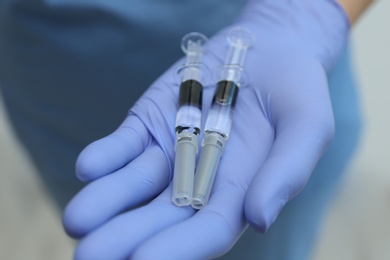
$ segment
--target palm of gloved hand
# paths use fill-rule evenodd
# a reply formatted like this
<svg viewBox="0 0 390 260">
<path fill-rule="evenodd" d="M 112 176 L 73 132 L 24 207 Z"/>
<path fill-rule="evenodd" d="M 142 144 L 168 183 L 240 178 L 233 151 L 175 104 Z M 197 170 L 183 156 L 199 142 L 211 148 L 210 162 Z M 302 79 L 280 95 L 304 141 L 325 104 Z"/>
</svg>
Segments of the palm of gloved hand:
<svg viewBox="0 0 390 260">
<path fill-rule="evenodd" d="M 123 124 L 113 134 L 92 144 L 85 149 L 78 159 L 77 170 L 80 179 L 92 182 L 71 201 L 64 214 L 64 224 L 68 233 L 76 237 L 83 237 L 76 251 L 76 258 L 87 259 L 121 259 L 131 256 L 137 259 L 157 259 L 162 256 L 166 259 L 202 259 L 220 255 L 230 248 L 242 233 L 248 222 L 260 231 L 264 231 L 270 226 L 285 203 L 302 189 L 309 177 L 316 163 L 326 148 L 333 135 L 333 120 L 331 104 L 328 95 L 326 75 L 322 65 L 315 55 L 306 49 L 307 45 L 296 37 L 278 30 L 273 34 L 250 27 L 254 32 L 258 43 L 249 52 L 245 66 L 250 78 L 249 86 L 240 90 L 236 106 L 232 131 L 219 167 L 209 203 L 205 208 L 197 212 L 189 207 L 177 207 L 172 204 L 170 183 L 174 153 L 174 128 L 179 88 L 174 76 L 175 65 L 156 81 L 131 110 Z M 227 49 L 225 41 L 226 33 L 221 31 L 210 43 L 209 53 L 203 62 L 210 67 L 220 66 Z M 204 92 L 204 120 L 215 89 L 207 88 Z M 135 210 L 123 213 L 126 209 L 134 207 L 156 197 L 152 202 Z M 242 22 L 246 26 L 251 27 L 252 23 Z M 288 40 L 289 46 L 283 46 Z"/>
</svg>

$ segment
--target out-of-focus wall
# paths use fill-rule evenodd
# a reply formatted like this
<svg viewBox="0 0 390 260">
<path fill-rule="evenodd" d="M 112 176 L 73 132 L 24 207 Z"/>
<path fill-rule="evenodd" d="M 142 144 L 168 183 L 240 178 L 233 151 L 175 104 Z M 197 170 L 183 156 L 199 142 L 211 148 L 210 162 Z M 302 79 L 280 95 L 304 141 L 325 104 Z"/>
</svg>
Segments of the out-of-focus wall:
<svg viewBox="0 0 390 260">
<path fill-rule="evenodd" d="M 352 37 L 356 71 L 361 87 L 360 91 L 363 111 L 365 117 L 364 136 L 358 152 L 350 168 L 342 186 L 328 214 L 314 259 L 319 260 L 337 259 L 348 260 L 385 260 L 390 259 L 390 159 L 390 62 L 390 1 L 383 0 L 377 2 L 358 23 L 353 30 Z"/>
</svg>

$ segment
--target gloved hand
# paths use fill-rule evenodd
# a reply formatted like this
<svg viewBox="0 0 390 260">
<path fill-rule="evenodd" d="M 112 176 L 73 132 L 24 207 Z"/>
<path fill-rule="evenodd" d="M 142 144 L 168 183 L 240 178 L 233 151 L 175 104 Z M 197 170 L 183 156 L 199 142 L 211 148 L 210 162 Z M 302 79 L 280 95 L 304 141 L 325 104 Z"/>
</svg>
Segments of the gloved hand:
<svg viewBox="0 0 390 260">
<path fill-rule="evenodd" d="M 253 32 L 256 40 L 254 45 L 248 52 L 245 68 L 250 80 L 249 86 L 240 90 L 235 110 L 233 126 L 224 154 L 221 160 L 208 206 L 197 212 L 190 207 L 176 207 L 171 201 L 172 188 L 169 184 L 172 178 L 175 134 L 174 128 L 179 88 L 174 72 L 182 61 L 174 65 L 156 81 L 131 109 L 123 124 L 112 134 L 89 145 L 80 155 L 77 162 L 77 176 L 84 181 L 92 181 L 69 204 L 64 213 L 63 222 L 66 230 L 72 237 L 81 238 L 75 253 L 75 259 L 120 259 L 128 257 L 135 259 L 203 259 L 219 256 L 231 248 L 246 228 L 248 223 L 261 232 L 266 232 L 286 203 L 303 189 L 316 164 L 332 139 L 334 128 L 333 115 L 328 89 L 326 72 L 331 69 L 345 43 L 349 27 L 345 14 L 335 0 L 308 1 L 304 0 L 263 0 L 249 2 L 234 25 L 247 28 Z M 228 46 L 226 40 L 229 28 L 225 28 L 211 39 L 204 63 L 211 68 L 222 66 Z M 214 87 L 204 90 L 203 120 L 207 115 L 207 111 L 212 99 Z M 125 211 L 152 200 L 152 201 L 132 211 Z"/>
</svg>

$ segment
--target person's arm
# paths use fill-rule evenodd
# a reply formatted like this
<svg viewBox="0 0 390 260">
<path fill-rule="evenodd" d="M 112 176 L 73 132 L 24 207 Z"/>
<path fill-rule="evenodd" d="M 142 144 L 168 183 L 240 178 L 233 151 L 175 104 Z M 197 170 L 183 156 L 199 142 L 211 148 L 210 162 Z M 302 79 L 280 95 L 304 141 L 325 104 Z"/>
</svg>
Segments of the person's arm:
<svg viewBox="0 0 390 260">
<path fill-rule="evenodd" d="M 342 5 L 346 12 L 348 16 L 351 23 L 352 24 L 354 24 L 364 12 L 375 0 L 339 0 L 339 3 Z"/>
</svg>

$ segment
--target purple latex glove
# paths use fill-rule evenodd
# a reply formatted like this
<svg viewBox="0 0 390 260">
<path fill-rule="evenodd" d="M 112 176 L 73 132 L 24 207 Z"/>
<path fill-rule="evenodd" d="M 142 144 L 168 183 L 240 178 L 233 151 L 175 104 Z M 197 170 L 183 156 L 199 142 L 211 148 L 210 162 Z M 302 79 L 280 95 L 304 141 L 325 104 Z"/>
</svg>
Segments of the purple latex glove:
<svg viewBox="0 0 390 260">
<path fill-rule="evenodd" d="M 175 134 L 174 129 L 179 87 L 173 71 L 177 69 L 178 63 L 161 76 L 137 102 L 122 125 L 112 134 L 89 145 L 81 154 L 77 162 L 77 175 L 83 181 L 93 181 L 71 200 L 65 211 L 63 221 L 66 230 L 70 235 L 81 239 L 75 253 L 75 259 L 121 259 L 129 257 L 133 259 L 203 259 L 219 256 L 231 248 L 246 228 L 248 223 L 261 232 L 266 231 L 274 221 L 283 206 L 305 186 L 316 164 L 332 139 L 334 130 L 333 114 L 329 96 L 326 73 L 332 66 L 345 43 L 349 27 L 345 13 L 335 0 L 265 0 L 249 2 L 234 25 L 245 27 L 252 31 L 256 39 L 254 46 L 249 51 L 245 65 L 250 81 L 249 86 L 240 90 L 235 110 L 233 126 L 225 151 L 220 163 L 209 203 L 205 208 L 197 212 L 190 207 L 176 207 L 171 201 L 172 188 L 169 184 L 172 178 Z M 227 33 L 230 28 L 226 28 L 210 40 L 208 53 L 204 58 L 204 63 L 211 68 L 222 66 L 228 46 L 226 42 Z M 204 92 L 203 118 L 205 119 L 215 88 L 206 88 Z M 125 210 L 142 204 L 152 199 L 150 203 L 131 211 Z"/>
</svg>

